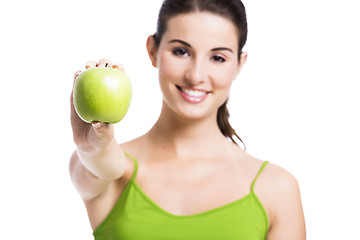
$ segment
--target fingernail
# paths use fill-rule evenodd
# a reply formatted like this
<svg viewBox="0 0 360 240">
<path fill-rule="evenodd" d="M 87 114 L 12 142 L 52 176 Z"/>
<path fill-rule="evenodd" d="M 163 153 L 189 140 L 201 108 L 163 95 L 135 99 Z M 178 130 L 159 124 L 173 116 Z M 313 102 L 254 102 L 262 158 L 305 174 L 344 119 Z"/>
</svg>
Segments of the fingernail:
<svg viewBox="0 0 360 240">
<path fill-rule="evenodd" d="M 81 71 L 77 71 L 74 75 L 75 80 L 79 75 L 80 75 Z"/>
<path fill-rule="evenodd" d="M 92 123 L 92 126 L 97 129 L 99 129 L 102 125 L 102 123 L 100 122 L 95 122 L 97 123 Z"/>
<path fill-rule="evenodd" d="M 115 68 L 124 72 L 125 72 L 124 66 L 120 64 L 115 64 L 114 63 L 113 68 Z"/>
</svg>

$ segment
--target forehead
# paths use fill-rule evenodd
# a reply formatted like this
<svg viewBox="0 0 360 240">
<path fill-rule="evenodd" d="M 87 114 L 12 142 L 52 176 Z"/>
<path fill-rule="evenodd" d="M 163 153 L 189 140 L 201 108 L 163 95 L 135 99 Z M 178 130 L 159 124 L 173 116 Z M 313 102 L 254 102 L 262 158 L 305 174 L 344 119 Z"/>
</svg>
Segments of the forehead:
<svg viewBox="0 0 360 240">
<path fill-rule="evenodd" d="M 163 38 L 168 40 L 175 39 L 180 39 L 188 42 L 192 45 L 197 46 L 208 46 L 212 47 L 217 46 L 225 46 L 235 48 L 237 48 L 238 42 L 238 32 L 236 27 L 231 21 L 226 18 L 219 15 L 208 12 L 194 12 L 192 13 L 180 14 L 170 18 L 167 24 L 167 28 L 164 34 Z"/>
</svg>

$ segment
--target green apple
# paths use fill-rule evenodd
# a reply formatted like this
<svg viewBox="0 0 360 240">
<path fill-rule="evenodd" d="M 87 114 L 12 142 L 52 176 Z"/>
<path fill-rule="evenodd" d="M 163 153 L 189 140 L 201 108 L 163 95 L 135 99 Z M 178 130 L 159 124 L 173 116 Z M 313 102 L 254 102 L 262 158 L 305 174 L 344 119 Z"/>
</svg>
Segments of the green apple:
<svg viewBox="0 0 360 240">
<path fill-rule="evenodd" d="M 116 123 L 122 120 L 127 112 L 131 102 L 132 90 L 131 83 L 127 76 L 122 71 L 108 67 L 98 67 L 94 68 L 91 68 L 84 71 L 75 79 L 73 94 L 74 106 L 77 113 L 82 120 L 89 123 L 95 121 L 110 123 Z"/>
</svg>

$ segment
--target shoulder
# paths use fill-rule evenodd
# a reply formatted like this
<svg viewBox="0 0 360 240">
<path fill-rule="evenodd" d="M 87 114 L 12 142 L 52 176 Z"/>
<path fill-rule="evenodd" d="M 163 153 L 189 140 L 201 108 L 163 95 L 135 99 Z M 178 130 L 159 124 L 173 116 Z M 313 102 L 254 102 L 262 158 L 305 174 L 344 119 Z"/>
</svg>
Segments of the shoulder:
<svg viewBox="0 0 360 240">
<path fill-rule="evenodd" d="M 241 152 L 240 157 L 244 160 L 241 166 L 251 173 L 250 179 L 251 177 L 253 180 L 257 173 L 259 174 L 254 185 L 254 190 L 257 195 L 261 195 L 266 197 L 265 202 L 266 204 L 277 200 L 278 197 L 281 201 L 283 195 L 295 196 L 299 194 L 299 185 L 297 180 L 294 175 L 287 170 L 275 164 L 268 162 L 264 168 L 264 161 L 253 156 L 245 152 Z M 261 166 L 263 168 L 260 173 Z"/>
<path fill-rule="evenodd" d="M 268 207 L 271 213 L 277 213 L 286 206 L 289 206 L 288 202 L 297 202 L 300 198 L 300 191 L 299 184 L 295 176 L 285 169 L 275 164 L 268 163 L 262 172 L 259 176 L 254 189 L 256 193 L 263 198 L 265 203 Z"/>
<path fill-rule="evenodd" d="M 297 180 L 294 175 L 293 176 L 290 172 L 283 168 L 277 165 L 272 163 L 268 163 L 264 169 L 260 177 L 259 176 L 259 181 L 258 185 L 265 185 L 264 187 L 273 194 L 278 193 L 282 195 L 283 194 L 296 193 L 299 189 L 299 185 Z"/>
<path fill-rule="evenodd" d="M 296 237 L 305 235 L 305 225 L 300 193 L 300 189 L 298 181 L 290 172 L 275 164 L 268 163 L 259 177 L 254 190 L 266 209 L 268 213 L 270 224 L 269 239 L 287 239 L 280 236 L 290 236 L 294 234 L 295 239 L 304 239 Z"/>
<path fill-rule="evenodd" d="M 238 162 L 242 162 L 241 167 L 246 169 L 246 171 L 251 172 L 251 176 L 259 174 L 255 184 L 255 190 L 264 191 L 275 193 L 276 192 L 280 193 L 284 191 L 287 192 L 288 189 L 293 189 L 298 187 L 298 183 L 296 179 L 290 172 L 283 168 L 268 161 L 264 167 L 265 161 L 262 160 L 253 156 L 248 153 L 243 151 L 239 151 L 239 159 L 244 160 Z M 264 168 L 259 172 L 262 167 Z"/>
<path fill-rule="evenodd" d="M 120 146 L 123 150 L 126 153 L 132 155 L 137 155 L 143 151 L 144 151 L 144 148 L 146 148 L 146 142 L 144 136 L 141 136 L 139 137 L 126 142 L 121 143 Z"/>
</svg>

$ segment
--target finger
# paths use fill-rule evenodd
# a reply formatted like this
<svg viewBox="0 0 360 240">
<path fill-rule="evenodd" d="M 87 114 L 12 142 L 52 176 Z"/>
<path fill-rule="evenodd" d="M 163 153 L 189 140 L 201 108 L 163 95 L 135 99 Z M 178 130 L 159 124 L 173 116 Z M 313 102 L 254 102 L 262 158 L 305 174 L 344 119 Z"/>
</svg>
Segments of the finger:
<svg viewBox="0 0 360 240">
<path fill-rule="evenodd" d="M 123 64 L 118 63 L 114 63 L 112 67 L 121 71 L 125 73 L 125 69 L 123 65 Z"/>
<path fill-rule="evenodd" d="M 72 89 L 70 96 L 70 104 L 71 112 L 71 116 L 73 116 L 73 114 L 75 111 L 74 102 L 73 95 L 73 91 Z"/>
<path fill-rule="evenodd" d="M 95 61 L 91 60 L 87 62 L 85 66 L 86 69 L 93 68 L 91 67 L 96 67 L 97 65 L 97 63 Z"/>
<path fill-rule="evenodd" d="M 81 71 L 79 70 L 80 71 L 76 71 L 74 75 L 73 87 L 74 89 L 75 82 L 78 76 L 80 75 Z M 73 88 L 71 94 L 70 99 L 71 107 L 74 108 L 73 103 Z"/>
<path fill-rule="evenodd" d="M 80 71 L 76 71 L 74 75 L 74 82 L 79 75 L 80 75 L 81 71 L 79 70 Z"/>
<path fill-rule="evenodd" d="M 100 147 L 101 148 L 109 144 L 114 135 L 114 128 L 113 124 L 109 124 L 101 122 L 91 122 L 93 131 L 90 131 L 88 137 L 88 141 L 94 146 Z"/>
<path fill-rule="evenodd" d="M 98 67 L 112 67 L 113 65 L 111 60 L 109 59 L 104 58 L 100 59 L 98 63 Z"/>
</svg>

